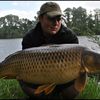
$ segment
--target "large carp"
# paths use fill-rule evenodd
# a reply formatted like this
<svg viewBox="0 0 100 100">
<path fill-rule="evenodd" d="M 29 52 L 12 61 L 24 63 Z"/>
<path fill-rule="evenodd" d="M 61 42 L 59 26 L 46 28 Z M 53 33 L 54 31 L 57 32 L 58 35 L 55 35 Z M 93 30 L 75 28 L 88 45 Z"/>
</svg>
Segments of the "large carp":
<svg viewBox="0 0 100 100">
<path fill-rule="evenodd" d="M 62 44 L 58 45 L 54 45 L 37 47 L 32 48 L 18 51 L 12 54 L 5 58 L 5 60 L 0 63 L 0 77 L 10 78 L 14 78 L 18 80 L 23 80 L 23 81 L 35 84 L 40 84 L 40 86 L 33 92 L 36 94 L 38 94 L 44 91 L 47 95 L 48 94 L 53 90 L 56 85 L 60 84 L 64 84 L 69 82 L 73 80 L 75 80 L 75 87 L 78 91 L 82 91 L 84 89 L 86 82 L 86 78 L 87 74 L 92 73 L 100 73 L 100 54 L 97 53 L 89 49 L 78 44 Z"/>
</svg>

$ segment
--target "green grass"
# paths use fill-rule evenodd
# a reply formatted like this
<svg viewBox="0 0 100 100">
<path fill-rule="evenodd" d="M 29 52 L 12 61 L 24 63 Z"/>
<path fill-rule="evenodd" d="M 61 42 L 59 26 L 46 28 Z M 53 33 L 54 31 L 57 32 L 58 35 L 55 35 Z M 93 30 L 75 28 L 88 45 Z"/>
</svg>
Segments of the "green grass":
<svg viewBox="0 0 100 100">
<path fill-rule="evenodd" d="M 96 77 L 92 77 L 94 78 L 89 78 L 87 82 L 87 84 L 83 92 L 81 93 L 80 94 L 77 98 L 80 99 L 100 99 L 100 83 L 99 85 Z"/>
<path fill-rule="evenodd" d="M 26 98 L 27 97 L 21 89 L 21 88 L 17 80 L 10 80 L 0 79 L 0 99 L 19 99 Z"/>
<path fill-rule="evenodd" d="M 0 99 L 22 99 L 27 98 L 27 97 L 21 89 L 20 85 L 19 84 L 16 80 L 10 80 L 0 79 Z M 76 99 L 100 99 L 100 87 L 99 83 L 98 85 L 97 82 L 96 78 L 89 78 L 86 86 L 83 92 L 81 93 L 80 94 Z"/>
</svg>

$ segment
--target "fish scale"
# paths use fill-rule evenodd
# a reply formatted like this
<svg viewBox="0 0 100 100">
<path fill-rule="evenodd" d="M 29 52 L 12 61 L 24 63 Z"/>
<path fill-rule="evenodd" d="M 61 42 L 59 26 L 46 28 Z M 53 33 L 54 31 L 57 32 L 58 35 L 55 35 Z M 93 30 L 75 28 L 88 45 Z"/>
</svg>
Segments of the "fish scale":
<svg viewBox="0 0 100 100">
<path fill-rule="evenodd" d="M 43 56 L 42 53 L 40 54 L 41 56 L 38 57 L 39 58 L 39 63 L 38 64 L 39 64 L 38 66 L 41 65 L 41 66 L 44 66 L 45 69 L 44 69 L 44 73 L 46 70 L 46 68 L 49 69 L 49 72 L 50 72 L 50 67 L 54 67 L 53 70 L 55 70 L 55 72 L 58 72 L 58 71 L 56 71 L 56 68 L 58 69 L 58 67 L 56 67 L 57 66 L 57 64 L 59 62 L 59 58 L 56 52 L 53 53 L 51 53 L 51 57 L 49 58 L 50 57 L 44 54 L 43 52 Z M 43 59 L 44 59 L 44 62 L 46 59 L 49 59 L 49 61 L 51 63 L 57 62 L 57 63 L 55 63 L 55 65 L 53 64 L 53 66 L 50 66 L 48 65 L 48 66 L 46 66 L 46 64 L 45 63 L 43 63 Z M 59 55 L 62 55 L 63 54 L 63 55 L 66 55 L 64 53 L 61 52 L 62 54 L 60 54 L 60 52 L 59 52 Z M 45 76 L 47 75 L 48 76 L 48 70 L 47 73 L 45 74 Z M 55 75 L 53 76 L 54 79 L 56 79 L 57 77 L 56 78 L 54 78 L 55 77 Z M 63 63 L 61 63 L 61 66 L 63 66 Z M 60 68 L 60 71 L 62 70 L 62 68 Z M 58 79 L 61 79 L 61 77 L 60 78 L 58 77 Z M 41 56 L 44 58 L 41 58 Z M 44 65 L 42 65 L 42 64 L 44 64 Z M 47 67 L 49 67 L 49 68 L 47 68 Z M 36 58 L 37 58 L 37 55 Z M 42 64 L 41 63 L 42 62 Z M 42 75 L 42 73 L 41 74 Z M 62 57 L 62 56 L 61 56 Z M 47 58 L 46 58 L 47 57 Z M 40 58 L 41 58 L 41 59 Z M 57 59 L 58 58 L 58 59 Z M 41 61 L 42 60 L 42 61 Z M 39 64 L 40 63 L 40 64 Z M 52 71 L 51 71 L 52 72 Z M 60 73 L 60 72 L 59 72 Z M 58 74 L 58 73 L 57 73 Z M 50 76 L 50 75 L 49 76 Z"/>
<path fill-rule="evenodd" d="M 95 65 L 94 62 L 88 62 L 87 58 L 90 59 L 91 57 L 91 54 L 94 54 L 92 57 L 96 58 L 95 57 L 94 55 L 97 55 L 99 58 L 99 54 L 93 52 L 85 47 L 81 46 L 77 44 L 63 44 L 59 45 L 55 45 L 36 47 L 32 48 L 23 50 L 21 50 L 10 55 L 0 64 L 0 77 L 4 77 L 4 76 L 12 78 L 16 78 L 16 79 L 35 84 L 48 84 L 53 83 L 58 84 L 62 84 L 66 83 L 70 81 L 78 78 L 82 69 L 84 69 L 84 71 L 86 66 L 87 68 L 87 69 L 91 67 L 91 65 Z M 91 73 L 95 69 L 95 73 L 96 71 L 96 67 L 95 67 L 94 66 L 92 71 L 90 70 Z M 86 56 L 89 55 L 89 57 Z M 96 59 L 97 61 L 97 56 Z M 98 64 L 97 66 L 99 66 Z"/>
</svg>

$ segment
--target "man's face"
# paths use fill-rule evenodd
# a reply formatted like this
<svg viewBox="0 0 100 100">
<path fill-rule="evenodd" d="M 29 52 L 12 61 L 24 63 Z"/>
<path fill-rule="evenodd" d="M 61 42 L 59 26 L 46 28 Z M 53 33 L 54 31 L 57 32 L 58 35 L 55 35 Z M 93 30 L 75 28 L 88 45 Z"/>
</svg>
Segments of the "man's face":
<svg viewBox="0 0 100 100">
<path fill-rule="evenodd" d="M 61 26 L 61 16 L 56 16 L 52 18 L 51 18 L 46 15 L 42 15 L 44 16 L 40 17 L 40 20 L 41 26 L 44 32 L 45 33 L 49 35 L 53 35 L 57 33 L 59 30 Z"/>
</svg>

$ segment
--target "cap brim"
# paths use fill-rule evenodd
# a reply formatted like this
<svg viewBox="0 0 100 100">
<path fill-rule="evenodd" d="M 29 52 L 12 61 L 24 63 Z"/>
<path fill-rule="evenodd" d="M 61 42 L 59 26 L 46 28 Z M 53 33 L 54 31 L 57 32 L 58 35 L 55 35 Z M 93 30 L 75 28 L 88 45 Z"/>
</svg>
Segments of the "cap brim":
<svg viewBox="0 0 100 100">
<path fill-rule="evenodd" d="M 62 15 L 62 13 L 57 11 L 53 11 L 51 12 L 47 12 L 46 14 L 50 17 L 59 16 L 57 15 Z"/>
</svg>

